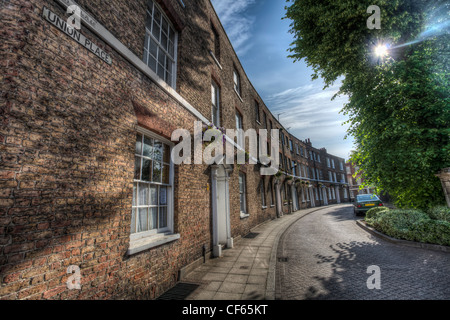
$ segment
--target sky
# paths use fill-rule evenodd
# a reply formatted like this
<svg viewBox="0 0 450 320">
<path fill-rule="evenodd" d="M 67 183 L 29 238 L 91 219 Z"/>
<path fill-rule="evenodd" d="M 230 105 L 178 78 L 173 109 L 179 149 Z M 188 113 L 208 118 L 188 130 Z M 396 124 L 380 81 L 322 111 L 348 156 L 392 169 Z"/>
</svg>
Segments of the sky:
<svg viewBox="0 0 450 320">
<path fill-rule="evenodd" d="M 314 147 L 319 148 L 325 147 L 329 153 L 347 159 L 353 147 L 353 137 L 346 138 L 348 126 L 343 124 L 349 119 L 340 112 L 347 100 L 345 96 L 330 100 L 339 89 L 340 81 L 336 82 L 333 86 L 323 90 L 324 84 L 321 79 L 312 81 L 310 76 L 314 73 L 303 60 L 294 63 L 293 59 L 288 58 L 290 45 L 293 41 L 293 35 L 289 33 L 290 21 L 283 18 L 285 14 L 285 7 L 288 3 L 284 0 L 211 0 L 244 69 L 251 82 L 263 100 L 274 116 L 282 113 L 279 117 L 281 124 L 292 134 L 302 140 L 310 139 Z"/>
</svg>

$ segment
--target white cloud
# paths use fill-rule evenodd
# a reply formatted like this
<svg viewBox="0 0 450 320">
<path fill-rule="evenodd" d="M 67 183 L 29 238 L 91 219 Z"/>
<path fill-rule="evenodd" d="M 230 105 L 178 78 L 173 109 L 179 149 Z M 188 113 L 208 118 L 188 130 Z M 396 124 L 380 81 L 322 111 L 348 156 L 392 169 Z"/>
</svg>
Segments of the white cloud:
<svg viewBox="0 0 450 320">
<path fill-rule="evenodd" d="M 256 18 L 245 13 L 251 5 L 255 3 L 255 0 L 212 0 L 213 5 L 217 13 L 238 56 L 244 55 L 252 46 L 252 44 L 249 40 L 251 36 L 252 29 Z"/>
<path fill-rule="evenodd" d="M 288 89 L 268 96 L 265 101 L 270 107 L 274 115 L 283 112 L 280 116 L 280 121 L 293 135 L 302 140 L 310 138 L 314 146 L 320 148 L 325 147 L 331 153 L 341 157 L 347 158 L 349 150 L 353 147 L 353 139 L 343 140 L 347 133 L 348 125 L 342 125 L 347 119 L 344 115 L 340 114 L 344 104 L 348 102 L 348 98 L 344 96 L 336 97 L 334 101 L 332 98 L 338 91 L 339 87 L 335 85 L 324 90 L 319 83 L 313 83 L 302 86 Z"/>
</svg>

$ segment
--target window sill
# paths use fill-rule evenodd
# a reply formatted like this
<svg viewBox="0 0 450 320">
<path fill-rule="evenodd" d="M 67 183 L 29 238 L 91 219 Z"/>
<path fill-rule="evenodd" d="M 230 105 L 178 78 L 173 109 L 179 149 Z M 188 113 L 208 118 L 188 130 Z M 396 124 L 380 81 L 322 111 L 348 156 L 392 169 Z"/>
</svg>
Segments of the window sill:
<svg viewBox="0 0 450 320">
<path fill-rule="evenodd" d="M 262 208 L 263 210 L 269 208 L 266 206 L 262 206 Z"/>
<path fill-rule="evenodd" d="M 210 50 L 209 52 L 213 59 L 215 63 L 216 63 L 220 70 L 223 70 L 223 68 L 213 52 Z"/>
<path fill-rule="evenodd" d="M 240 213 L 240 219 L 244 219 L 249 217 L 251 215 L 246 213 L 240 212 Z"/>
<path fill-rule="evenodd" d="M 127 252 L 127 255 L 133 255 L 152 248 L 180 239 L 180 234 L 161 234 L 156 236 L 146 237 L 130 241 L 130 245 Z"/>
<path fill-rule="evenodd" d="M 241 102 L 243 103 L 243 100 L 241 96 L 237 90 L 236 89 L 235 87 L 234 90 L 234 91 L 238 97 Z"/>
</svg>

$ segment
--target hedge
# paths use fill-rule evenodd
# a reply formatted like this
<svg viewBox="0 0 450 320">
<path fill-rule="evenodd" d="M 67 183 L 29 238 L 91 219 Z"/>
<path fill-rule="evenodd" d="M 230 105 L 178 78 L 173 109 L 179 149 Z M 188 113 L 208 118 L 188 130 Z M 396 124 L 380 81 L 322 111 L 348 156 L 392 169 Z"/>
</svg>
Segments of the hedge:
<svg viewBox="0 0 450 320">
<path fill-rule="evenodd" d="M 389 208 L 382 206 L 384 207 L 376 207 L 371 209 L 367 211 L 365 218 L 366 220 L 369 219 L 376 219 L 378 217 L 379 213 L 384 211 L 389 210 Z"/>
<path fill-rule="evenodd" d="M 378 231 L 395 238 L 413 241 L 444 245 L 450 246 L 450 222 L 443 220 L 432 219 L 430 215 L 418 210 L 403 210 L 399 209 L 389 210 L 376 210 L 372 209 L 367 213 L 366 220 L 367 224 L 373 227 Z"/>
<path fill-rule="evenodd" d="M 438 206 L 428 210 L 428 212 L 427 212 L 431 219 L 438 220 L 447 221 L 445 222 L 450 222 L 450 208 L 446 206 Z"/>
</svg>

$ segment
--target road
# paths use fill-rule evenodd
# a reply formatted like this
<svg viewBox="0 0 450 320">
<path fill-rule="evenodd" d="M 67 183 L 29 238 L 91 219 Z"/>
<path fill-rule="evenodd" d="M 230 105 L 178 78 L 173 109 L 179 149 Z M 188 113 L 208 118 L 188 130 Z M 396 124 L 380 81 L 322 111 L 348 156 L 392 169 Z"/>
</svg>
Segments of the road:
<svg viewBox="0 0 450 320">
<path fill-rule="evenodd" d="M 385 241 L 369 234 L 355 223 L 352 205 L 328 207 L 312 213 L 295 222 L 281 237 L 277 253 L 279 260 L 276 267 L 276 299 L 287 300 L 321 299 L 328 300 L 429 300 L 450 299 L 450 253 L 403 246 Z M 367 283 L 370 276 L 369 284 L 380 284 L 380 289 L 369 289 Z M 379 273 L 372 271 L 368 272 L 370 266 L 379 266 Z"/>
</svg>

